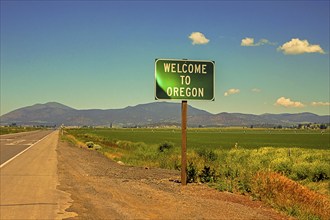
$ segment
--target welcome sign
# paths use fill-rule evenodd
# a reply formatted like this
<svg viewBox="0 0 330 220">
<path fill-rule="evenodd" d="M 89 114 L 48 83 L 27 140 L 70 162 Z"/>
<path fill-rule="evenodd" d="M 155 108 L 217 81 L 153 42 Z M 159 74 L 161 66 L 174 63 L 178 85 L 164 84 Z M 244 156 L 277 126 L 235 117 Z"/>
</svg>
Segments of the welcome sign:
<svg viewBox="0 0 330 220">
<path fill-rule="evenodd" d="M 214 61 L 195 60 L 186 60 L 164 59 L 155 59 L 155 77 L 156 85 L 155 92 L 155 99 L 166 99 L 189 100 L 214 100 L 214 85 L 215 63 Z"/>
</svg>

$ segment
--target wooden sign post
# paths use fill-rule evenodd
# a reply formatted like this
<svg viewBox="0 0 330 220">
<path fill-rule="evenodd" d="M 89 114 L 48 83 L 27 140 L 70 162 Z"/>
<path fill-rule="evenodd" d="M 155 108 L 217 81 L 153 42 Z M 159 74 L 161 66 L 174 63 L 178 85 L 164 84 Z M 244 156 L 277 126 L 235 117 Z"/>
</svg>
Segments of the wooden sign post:
<svg viewBox="0 0 330 220">
<path fill-rule="evenodd" d="M 182 101 L 181 108 L 181 115 L 182 121 L 181 125 L 182 129 L 182 133 L 181 160 L 181 183 L 182 185 L 186 185 L 187 183 L 187 155 L 186 151 L 187 147 L 187 101 Z"/>
</svg>

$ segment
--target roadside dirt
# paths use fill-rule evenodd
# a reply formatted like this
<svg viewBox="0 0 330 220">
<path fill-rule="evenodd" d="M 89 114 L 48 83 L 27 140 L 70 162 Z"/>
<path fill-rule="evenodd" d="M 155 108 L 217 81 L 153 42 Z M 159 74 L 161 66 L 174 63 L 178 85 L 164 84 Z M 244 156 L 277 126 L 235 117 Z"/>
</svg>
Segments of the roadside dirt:
<svg viewBox="0 0 330 220">
<path fill-rule="evenodd" d="M 157 169 L 150 169 L 121 165 L 106 158 L 98 152 L 73 146 L 65 142 L 60 141 L 57 149 L 58 157 L 58 172 L 60 184 L 57 188 L 71 194 L 73 201 L 72 205 L 67 211 L 78 213 L 78 216 L 71 219 L 263 219 L 287 219 L 289 218 L 280 214 L 258 201 L 252 201 L 249 197 L 218 191 L 210 188 L 204 185 L 196 184 L 189 184 L 184 187 L 174 181 L 180 179 L 180 173 L 176 171 Z"/>
</svg>

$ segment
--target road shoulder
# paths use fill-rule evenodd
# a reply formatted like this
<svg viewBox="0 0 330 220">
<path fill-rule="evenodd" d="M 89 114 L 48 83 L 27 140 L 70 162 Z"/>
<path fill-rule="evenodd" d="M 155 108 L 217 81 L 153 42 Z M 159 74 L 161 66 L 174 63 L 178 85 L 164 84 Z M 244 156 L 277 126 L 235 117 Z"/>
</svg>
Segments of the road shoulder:
<svg viewBox="0 0 330 220">
<path fill-rule="evenodd" d="M 65 211 L 71 204 L 70 194 L 57 189 L 59 182 L 57 171 L 57 153 L 56 149 L 58 144 L 58 131 L 54 131 L 31 148 L 0 169 L 1 175 L 1 219 L 61 219 L 72 216 L 75 216 L 75 213 L 69 213 Z"/>
</svg>

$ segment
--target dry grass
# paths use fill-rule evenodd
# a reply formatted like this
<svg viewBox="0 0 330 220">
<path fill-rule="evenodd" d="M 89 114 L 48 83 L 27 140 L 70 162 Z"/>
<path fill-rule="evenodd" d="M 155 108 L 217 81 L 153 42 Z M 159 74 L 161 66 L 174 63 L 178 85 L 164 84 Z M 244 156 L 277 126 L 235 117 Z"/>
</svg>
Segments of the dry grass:
<svg viewBox="0 0 330 220">
<path fill-rule="evenodd" d="M 123 154 L 118 152 L 116 153 L 105 152 L 104 154 L 106 157 L 116 161 L 120 159 L 121 157 L 122 159 Z"/>
<path fill-rule="evenodd" d="M 87 148 L 87 147 L 86 143 L 84 143 L 79 140 L 74 136 L 69 134 L 66 134 L 64 137 L 62 134 L 61 138 L 72 143 L 76 146 L 83 147 Z"/>
<path fill-rule="evenodd" d="M 252 191 L 254 192 L 255 196 L 281 209 L 300 219 L 323 219 L 327 220 L 330 219 L 330 202 L 328 197 L 315 192 L 284 176 L 278 173 L 272 172 L 259 172 L 255 175 L 252 186 Z"/>
</svg>

